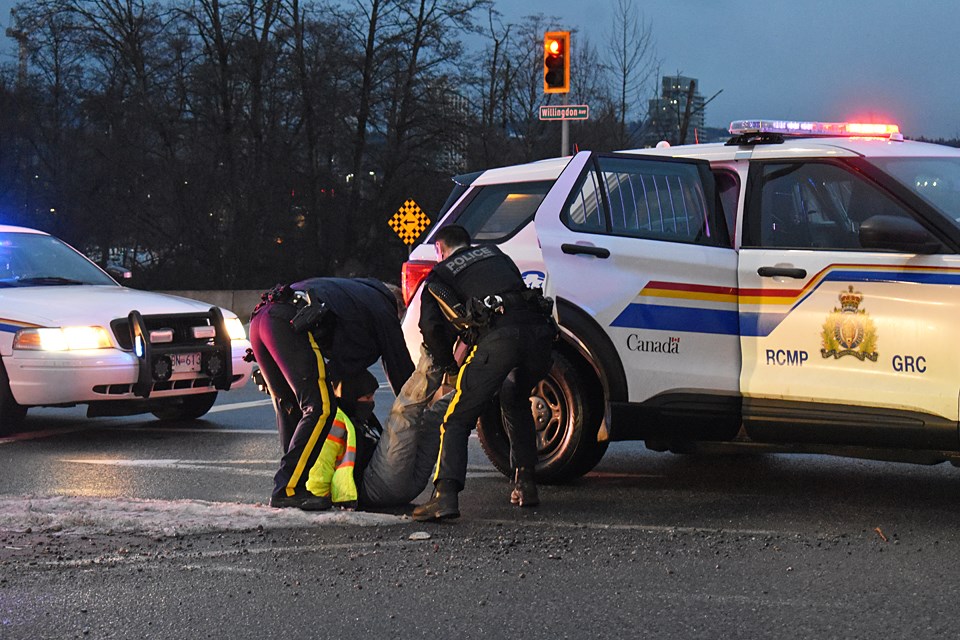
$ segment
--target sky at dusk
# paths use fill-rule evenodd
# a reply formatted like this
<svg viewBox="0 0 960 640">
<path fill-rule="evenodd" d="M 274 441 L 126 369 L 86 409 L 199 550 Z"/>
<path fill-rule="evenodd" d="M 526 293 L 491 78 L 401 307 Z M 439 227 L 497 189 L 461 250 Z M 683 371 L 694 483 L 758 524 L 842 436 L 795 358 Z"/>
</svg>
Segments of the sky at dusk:
<svg viewBox="0 0 960 640">
<path fill-rule="evenodd" d="M 894 121 L 907 136 L 960 138 L 960 49 L 955 41 L 960 30 L 960 0 L 634 0 L 634 4 L 652 27 L 656 50 L 664 74 L 681 73 L 698 79 L 701 94 L 708 97 L 722 91 L 706 108 L 707 125 L 726 127 L 731 120 L 750 118 Z M 508 21 L 518 21 L 525 15 L 540 13 L 557 18 L 552 28 L 575 31 L 573 48 L 586 37 L 599 50 L 610 32 L 616 0 L 496 0 L 496 6 Z M 0 0 L 0 29 L 7 28 L 12 0 Z M 12 62 L 15 54 L 10 40 L 2 37 L 0 60 Z"/>
<path fill-rule="evenodd" d="M 706 124 L 726 128 L 732 120 L 761 118 L 835 121 L 866 119 L 897 122 L 906 136 L 960 138 L 960 47 L 956 46 L 960 25 L 960 0 L 634 0 L 634 4 L 652 26 L 656 52 L 665 74 L 681 73 L 698 79 L 701 94 L 708 98 L 723 90 L 706 108 Z M 558 16 L 557 29 L 576 28 L 599 50 L 610 32 L 617 0 L 498 0 L 497 8 L 511 19 L 534 12 Z"/>
</svg>

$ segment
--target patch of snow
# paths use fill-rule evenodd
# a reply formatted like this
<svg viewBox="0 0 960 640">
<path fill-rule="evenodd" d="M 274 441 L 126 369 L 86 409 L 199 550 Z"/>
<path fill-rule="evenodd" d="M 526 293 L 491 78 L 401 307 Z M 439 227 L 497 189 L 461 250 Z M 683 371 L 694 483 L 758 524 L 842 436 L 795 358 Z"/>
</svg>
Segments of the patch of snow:
<svg viewBox="0 0 960 640">
<path fill-rule="evenodd" d="M 334 509 L 322 512 L 306 512 L 295 508 L 277 509 L 261 504 L 224 503 L 195 500 L 159 500 L 58 496 L 44 497 L 0 498 L 0 531 L 24 532 L 29 528 L 34 532 L 57 532 L 83 534 L 116 533 L 173 536 L 210 532 L 307 527 L 341 524 L 368 526 L 396 525 L 409 520 L 401 516 Z"/>
</svg>

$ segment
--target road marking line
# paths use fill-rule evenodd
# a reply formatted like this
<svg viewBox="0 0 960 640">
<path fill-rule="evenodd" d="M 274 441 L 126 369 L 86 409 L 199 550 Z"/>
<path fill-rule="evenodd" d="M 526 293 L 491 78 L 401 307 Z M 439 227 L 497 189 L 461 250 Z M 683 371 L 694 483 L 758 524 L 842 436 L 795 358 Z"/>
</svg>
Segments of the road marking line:
<svg viewBox="0 0 960 640">
<path fill-rule="evenodd" d="M 544 525 L 575 529 L 584 529 L 638 531 L 654 533 L 717 534 L 730 534 L 760 536 L 785 536 L 794 535 L 793 532 L 766 530 L 700 527 L 639 524 L 618 524 L 579 522 L 568 522 L 553 520 L 546 522 L 542 520 L 533 520 L 529 521 L 517 520 L 482 519 L 481 521 L 500 525 L 535 527 Z"/>
<path fill-rule="evenodd" d="M 112 431 L 127 431 L 146 432 L 150 431 L 174 433 L 236 434 L 273 435 L 277 433 L 275 429 L 227 429 L 205 428 L 173 428 L 162 426 L 119 425 L 115 422 L 91 421 L 85 421 L 81 424 L 67 427 L 26 432 L 0 438 L 0 445 L 10 444 L 22 441 L 65 435 L 99 428 Z"/>
<path fill-rule="evenodd" d="M 191 433 L 214 434 L 244 434 L 267 435 L 277 435 L 276 429 L 230 429 L 208 428 L 175 428 L 159 426 L 115 426 L 106 428 L 109 430 L 120 431 L 151 432 L 172 433 Z"/>
<path fill-rule="evenodd" d="M 95 459 L 60 459 L 61 462 L 80 464 L 87 464 L 120 467 L 145 468 L 179 470 L 196 470 L 206 472 L 211 471 L 258 477 L 273 477 L 277 460 L 189 460 L 167 459 L 119 459 L 115 460 Z M 270 468 L 261 470 L 244 468 L 236 465 L 271 465 Z"/>
<path fill-rule="evenodd" d="M 0 445 L 22 441 L 42 438 L 65 434 L 68 434 L 86 430 L 91 427 L 89 422 L 85 424 L 57 429 L 50 429 L 38 431 L 31 431 L 0 438 Z M 94 422 L 93 426 L 105 425 L 107 423 L 98 423 Z"/>
<path fill-rule="evenodd" d="M 264 406 L 268 406 L 272 405 L 272 399 L 263 399 L 261 400 L 232 403 L 227 403 L 213 406 L 208 413 L 214 413 L 242 409 Z"/>
<path fill-rule="evenodd" d="M 212 471 L 223 472 L 261 477 L 273 476 L 275 466 L 279 463 L 277 459 L 221 460 L 160 459 L 113 459 L 91 458 L 67 458 L 58 460 L 64 463 L 83 464 L 120 467 Z M 505 478 L 503 474 L 493 469 L 470 467 L 467 474 L 467 478 Z M 241 468 L 240 465 L 270 465 L 271 469 L 259 470 Z M 247 430 L 239 433 L 249 433 Z"/>
<path fill-rule="evenodd" d="M 75 426 L 19 433 L 11 436 L 0 437 L 0 445 L 9 444 L 16 442 L 63 435 L 98 428 L 104 428 L 118 430 L 127 430 L 127 426 L 117 426 L 115 419 L 110 421 L 81 419 Z M 199 429 L 173 429 L 161 427 L 142 427 L 136 429 L 141 431 L 150 429 L 161 431 L 180 432 L 253 433 L 275 434 L 276 430 L 221 430 Z M 271 399 L 217 405 L 211 408 L 209 413 L 211 413 L 273 405 Z"/>
<path fill-rule="evenodd" d="M 584 477 L 589 477 L 601 479 L 617 479 L 628 478 L 632 479 L 647 478 L 665 478 L 666 476 L 662 474 L 647 474 L 637 473 L 615 472 L 597 472 L 595 471 L 587 473 Z"/>
<path fill-rule="evenodd" d="M 305 552 L 336 551 L 345 551 L 368 548 L 376 549 L 420 543 L 404 539 L 395 541 L 379 540 L 366 542 L 311 545 L 248 547 L 237 549 L 206 551 L 189 550 L 164 552 L 159 556 L 155 554 L 143 555 L 125 554 L 75 560 L 56 560 L 40 563 L 40 566 L 62 568 L 82 568 L 90 566 L 103 566 L 144 563 L 152 563 L 157 557 L 165 560 L 190 559 L 191 563 L 182 567 L 190 566 L 210 571 L 223 571 L 217 567 L 203 567 L 196 565 L 196 559 L 201 558 L 214 559 L 266 554 L 292 553 L 297 556 Z M 410 522 L 409 518 L 402 516 L 396 516 L 397 520 L 396 524 L 405 524 Z M 384 523 L 378 526 L 390 526 L 395 523 Z M 263 571 L 257 568 L 257 572 Z"/>
<path fill-rule="evenodd" d="M 207 465 L 222 464 L 229 465 L 252 464 L 275 464 L 278 460 L 270 459 L 230 460 L 200 460 L 178 459 L 81 459 L 73 458 L 69 459 L 60 459 L 61 462 L 123 466 L 153 466 L 160 467 L 178 465 Z"/>
</svg>

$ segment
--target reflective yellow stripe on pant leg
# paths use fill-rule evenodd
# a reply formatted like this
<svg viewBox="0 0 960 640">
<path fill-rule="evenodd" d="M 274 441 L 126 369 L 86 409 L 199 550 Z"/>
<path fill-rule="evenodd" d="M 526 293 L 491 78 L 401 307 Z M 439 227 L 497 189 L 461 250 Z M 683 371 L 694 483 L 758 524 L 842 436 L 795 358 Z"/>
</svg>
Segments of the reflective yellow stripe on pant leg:
<svg viewBox="0 0 960 640">
<path fill-rule="evenodd" d="M 285 489 L 286 495 L 292 497 L 295 493 L 295 488 L 305 469 L 308 458 L 316 445 L 323 427 L 331 413 L 330 400 L 325 375 L 325 366 L 321 352 L 313 336 L 308 332 L 307 334 L 317 360 L 319 376 L 318 380 L 323 408 L 320 417 L 314 426 L 310 438 Z"/>
<path fill-rule="evenodd" d="M 434 475 L 433 482 L 437 481 L 440 471 L 440 461 L 444 443 L 444 437 L 447 421 L 455 408 L 461 395 L 461 381 L 467 367 L 471 362 L 477 350 L 477 346 L 474 346 L 465 361 L 458 374 L 455 393 L 449 404 L 440 427 L 440 441 Z"/>
</svg>

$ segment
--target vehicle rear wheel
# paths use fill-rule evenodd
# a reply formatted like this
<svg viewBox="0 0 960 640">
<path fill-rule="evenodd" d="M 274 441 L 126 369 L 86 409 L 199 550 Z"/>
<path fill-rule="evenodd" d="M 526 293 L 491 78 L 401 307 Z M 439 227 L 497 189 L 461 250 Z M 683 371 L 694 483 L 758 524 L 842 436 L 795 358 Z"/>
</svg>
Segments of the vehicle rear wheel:
<svg viewBox="0 0 960 640">
<path fill-rule="evenodd" d="M 9 379 L 2 361 L 0 361 L 0 435 L 4 435 L 13 432 L 21 426 L 27 411 L 27 408 L 17 403 L 12 394 L 9 383 Z"/>
<path fill-rule="evenodd" d="M 554 352 L 552 366 L 546 378 L 540 381 L 531 395 L 531 408 L 537 430 L 538 455 L 539 459 L 536 470 L 537 481 L 544 483 L 557 483 L 571 480 L 588 472 L 599 462 L 606 450 L 608 443 L 600 443 L 596 440 L 602 413 L 596 403 L 586 396 L 586 386 L 581 374 L 564 356 Z M 492 403 L 478 423 L 478 435 L 482 448 L 495 467 L 507 476 L 511 473 L 509 457 L 509 442 L 504 429 L 498 403 Z"/>
<path fill-rule="evenodd" d="M 199 418 L 208 412 L 216 400 L 218 393 L 215 391 L 211 393 L 184 396 L 167 400 L 163 406 L 153 410 L 152 414 L 161 420 L 190 420 Z"/>
</svg>

